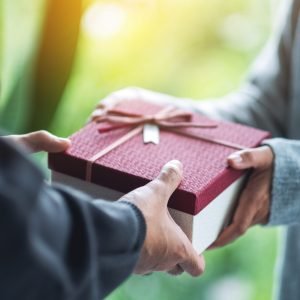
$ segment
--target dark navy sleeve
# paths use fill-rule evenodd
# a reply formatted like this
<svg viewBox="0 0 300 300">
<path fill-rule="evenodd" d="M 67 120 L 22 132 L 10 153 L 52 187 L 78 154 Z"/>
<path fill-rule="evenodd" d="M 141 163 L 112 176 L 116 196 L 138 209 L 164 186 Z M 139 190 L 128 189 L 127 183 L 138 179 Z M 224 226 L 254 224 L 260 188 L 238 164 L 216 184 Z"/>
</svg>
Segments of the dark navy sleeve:
<svg viewBox="0 0 300 300">
<path fill-rule="evenodd" d="M 100 200 L 93 201 L 86 195 L 62 186 L 49 187 L 45 182 L 42 174 L 21 152 L 0 139 L 0 299 L 18 299 L 29 300 L 42 299 L 46 300 L 101 299 L 125 280 L 131 273 L 137 261 L 144 240 L 146 228 L 144 219 L 140 211 L 134 206 L 126 202 L 111 203 Z"/>
</svg>

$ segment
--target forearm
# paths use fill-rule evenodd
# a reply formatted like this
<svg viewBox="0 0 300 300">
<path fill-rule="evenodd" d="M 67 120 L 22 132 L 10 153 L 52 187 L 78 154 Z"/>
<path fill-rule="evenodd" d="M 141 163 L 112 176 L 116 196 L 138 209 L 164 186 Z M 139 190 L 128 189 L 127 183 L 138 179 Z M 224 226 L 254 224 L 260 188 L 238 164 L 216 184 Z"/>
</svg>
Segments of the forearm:
<svg viewBox="0 0 300 300">
<path fill-rule="evenodd" d="M 300 150 L 300 141 L 281 139 L 271 139 L 264 142 L 271 147 L 275 156 L 271 195 L 271 207 L 269 225 L 287 225 L 300 224 L 300 160 L 299 156 Z"/>
<path fill-rule="evenodd" d="M 140 212 L 136 207 L 125 202 L 120 202 L 112 203 L 101 200 L 91 201 L 92 199 L 81 193 L 61 186 L 62 187 L 54 187 L 58 197 L 61 197 L 61 209 L 65 210 L 71 220 L 67 235 L 56 240 L 57 244 L 64 248 L 62 253 L 57 252 L 57 260 L 61 260 L 61 255 L 68 259 L 68 263 L 62 265 L 68 280 L 62 278 L 62 282 L 65 286 L 65 291 L 70 299 L 101 299 L 122 283 L 132 272 L 140 254 L 140 249 L 143 244 L 146 229 L 144 219 Z M 54 218 L 49 214 L 49 223 L 42 222 L 45 227 L 53 226 L 52 230 L 57 231 L 64 226 L 64 222 L 59 224 L 56 219 L 55 224 L 51 223 Z M 47 256 L 42 258 L 47 262 Z M 51 242 L 48 247 L 52 248 Z M 68 287 L 67 281 L 71 284 Z M 54 189 L 50 189 L 52 194 Z M 66 299 L 63 295 L 61 299 Z"/>
<path fill-rule="evenodd" d="M 269 95 L 267 91 L 263 87 L 259 87 L 248 81 L 241 89 L 224 97 L 223 98 L 211 101 L 201 101 L 196 104 L 196 110 L 200 113 L 204 114 L 212 118 L 238 123 L 262 129 L 271 132 L 273 137 L 281 137 L 286 135 L 287 103 L 286 103 L 280 99 L 281 95 Z"/>
</svg>

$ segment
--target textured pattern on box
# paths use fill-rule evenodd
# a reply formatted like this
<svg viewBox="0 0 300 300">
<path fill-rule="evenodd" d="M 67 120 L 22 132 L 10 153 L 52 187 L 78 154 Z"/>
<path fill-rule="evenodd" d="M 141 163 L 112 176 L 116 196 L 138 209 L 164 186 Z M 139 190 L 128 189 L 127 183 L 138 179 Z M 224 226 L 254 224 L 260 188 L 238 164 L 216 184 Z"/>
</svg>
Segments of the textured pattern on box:
<svg viewBox="0 0 300 300">
<path fill-rule="evenodd" d="M 144 144 L 142 134 L 139 134 L 99 159 L 93 165 L 91 182 L 125 193 L 145 184 L 157 176 L 162 166 L 170 160 L 177 159 L 183 163 L 184 169 L 184 176 L 183 181 L 170 200 L 169 206 L 178 210 L 194 215 L 200 211 L 237 179 L 245 173 L 231 169 L 227 166 L 226 157 L 237 150 L 229 147 L 189 137 L 161 129 L 159 145 L 149 144 Z M 78 132 L 71 136 L 72 144 L 71 148 L 64 153 L 54 154 L 49 154 L 49 167 L 53 170 L 85 180 L 87 160 L 131 130 L 132 128 L 123 128 L 99 134 L 99 128 L 106 125 L 93 122 L 88 124 Z M 257 147 L 265 138 L 269 137 L 270 133 L 241 125 L 217 121 L 218 127 L 214 128 L 188 128 L 184 130 L 195 134 L 199 133 L 248 147 Z M 122 102 L 117 108 L 135 113 L 154 114 L 163 108 L 160 106 L 140 101 Z M 193 122 L 209 123 L 210 119 L 193 113 Z"/>
</svg>

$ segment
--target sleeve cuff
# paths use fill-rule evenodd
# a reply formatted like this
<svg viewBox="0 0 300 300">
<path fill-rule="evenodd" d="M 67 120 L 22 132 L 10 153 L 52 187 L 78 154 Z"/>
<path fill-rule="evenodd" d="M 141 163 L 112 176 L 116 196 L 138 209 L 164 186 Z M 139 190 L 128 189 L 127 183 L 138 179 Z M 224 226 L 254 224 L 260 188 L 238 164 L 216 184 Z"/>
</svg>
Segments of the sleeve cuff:
<svg viewBox="0 0 300 300">
<path fill-rule="evenodd" d="M 123 201 L 119 201 L 119 203 L 131 207 L 132 210 L 137 218 L 139 231 L 137 241 L 137 247 L 140 248 L 141 248 L 144 243 L 146 235 L 147 228 L 146 223 L 144 216 L 138 207 L 130 202 L 121 200 Z"/>
<path fill-rule="evenodd" d="M 273 177 L 272 181 L 271 196 L 270 219 L 268 225 L 274 226 L 277 225 L 291 225 L 300 223 L 300 161 L 299 157 L 300 149 L 300 142 L 298 141 L 287 140 L 279 138 L 264 141 L 264 144 L 270 146 L 275 156 L 274 161 Z"/>
</svg>

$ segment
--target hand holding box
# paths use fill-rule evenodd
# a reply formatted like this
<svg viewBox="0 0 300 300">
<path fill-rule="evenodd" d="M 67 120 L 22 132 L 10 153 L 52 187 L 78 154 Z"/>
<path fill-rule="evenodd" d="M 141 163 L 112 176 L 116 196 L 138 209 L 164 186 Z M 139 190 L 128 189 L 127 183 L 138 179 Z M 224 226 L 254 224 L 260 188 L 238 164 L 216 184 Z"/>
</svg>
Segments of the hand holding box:
<svg viewBox="0 0 300 300">
<path fill-rule="evenodd" d="M 217 237 L 220 231 L 229 220 L 233 206 L 243 183 L 245 172 L 238 171 L 228 168 L 226 158 L 241 146 L 248 147 L 256 147 L 269 136 L 267 132 L 244 126 L 225 122 L 217 122 L 192 113 L 190 123 L 217 124 L 217 126 L 208 126 L 204 128 L 193 128 L 193 126 L 181 128 L 179 133 L 169 128 L 160 128 L 159 144 L 145 144 L 140 130 L 122 143 L 118 143 L 123 137 L 129 135 L 140 126 L 136 124 L 132 125 L 134 127 L 122 126 L 115 130 L 102 132 L 112 124 L 91 122 L 78 132 L 71 136 L 72 147 L 64 153 L 49 155 L 49 166 L 53 172 L 53 180 L 65 183 L 83 190 L 95 197 L 111 200 L 115 200 L 125 193 L 145 184 L 157 176 L 161 167 L 167 162 L 174 159 L 181 161 L 184 167 L 184 178 L 181 184 L 170 199 L 169 206 L 171 214 L 190 239 L 198 252 L 203 252 Z M 160 106 L 139 101 L 132 101 L 119 104 L 117 108 L 133 115 L 139 114 L 152 115 L 164 109 Z M 111 147 L 117 141 L 118 147 Z M 99 152 L 106 153 L 99 157 Z M 89 177 L 87 182 L 87 173 Z"/>
</svg>

